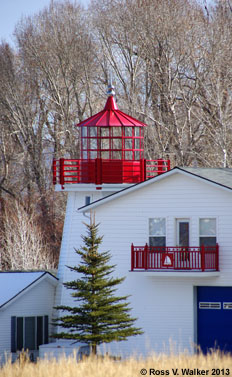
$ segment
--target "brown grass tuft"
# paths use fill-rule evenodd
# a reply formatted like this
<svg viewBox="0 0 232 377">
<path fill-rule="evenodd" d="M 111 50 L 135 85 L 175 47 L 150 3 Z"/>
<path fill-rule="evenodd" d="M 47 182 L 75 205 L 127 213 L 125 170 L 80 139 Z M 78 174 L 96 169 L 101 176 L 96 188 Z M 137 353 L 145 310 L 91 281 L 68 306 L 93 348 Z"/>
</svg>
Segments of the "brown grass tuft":
<svg viewBox="0 0 232 377">
<path fill-rule="evenodd" d="M 74 357 L 60 359 L 59 361 L 54 360 L 41 360 L 36 363 L 32 363 L 29 361 L 10 363 L 10 360 L 0 371 L 0 377 L 88 377 L 142 377 L 140 372 L 143 368 L 147 370 L 146 376 L 161 375 L 166 375 L 173 376 L 173 370 L 178 369 L 179 376 L 185 375 L 182 369 L 192 369 L 197 368 L 206 372 L 203 374 L 210 376 L 214 375 L 213 370 L 216 369 L 215 374 L 221 376 L 232 375 L 232 357 L 228 355 L 224 355 L 219 352 L 215 352 L 207 356 L 201 355 L 193 355 L 181 354 L 177 356 L 161 354 L 159 355 L 153 355 L 147 358 L 130 358 L 125 360 L 117 361 L 107 358 L 87 358 L 82 361 L 77 363 Z"/>
</svg>

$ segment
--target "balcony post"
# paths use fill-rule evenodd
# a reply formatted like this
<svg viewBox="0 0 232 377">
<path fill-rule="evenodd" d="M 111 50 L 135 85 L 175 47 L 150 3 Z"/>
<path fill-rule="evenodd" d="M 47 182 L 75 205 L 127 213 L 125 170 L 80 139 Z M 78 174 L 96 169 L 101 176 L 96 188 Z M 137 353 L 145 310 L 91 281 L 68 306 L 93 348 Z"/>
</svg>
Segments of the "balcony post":
<svg viewBox="0 0 232 377">
<path fill-rule="evenodd" d="M 59 174 L 60 172 L 60 183 L 62 187 L 64 184 L 64 158 L 60 158 L 60 169 L 58 170 L 60 170 Z"/>
<path fill-rule="evenodd" d="M 132 242 L 131 247 L 131 271 L 135 270 L 134 269 L 134 246 Z"/>
<path fill-rule="evenodd" d="M 146 159 L 141 159 L 140 162 L 140 181 L 142 182 L 146 180 Z"/>
<path fill-rule="evenodd" d="M 219 246 L 217 242 L 216 247 L 216 265 L 215 268 L 216 266 L 216 271 L 219 271 Z"/>
<path fill-rule="evenodd" d="M 100 158 L 96 158 L 95 161 L 95 184 L 102 184 L 102 159 Z"/>
<path fill-rule="evenodd" d="M 158 159 L 157 162 L 157 175 L 158 175 L 162 174 L 163 170 L 163 166 L 164 164 L 163 159 Z"/>
<path fill-rule="evenodd" d="M 144 250 L 144 269 L 147 270 L 148 268 L 148 244 L 146 243 Z"/>
<path fill-rule="evenodd" d="M 202 272 L 206 271 L 205 270 L 205 248 L 203 244 L 201 247 L 201 264 Z"/>
</svg>

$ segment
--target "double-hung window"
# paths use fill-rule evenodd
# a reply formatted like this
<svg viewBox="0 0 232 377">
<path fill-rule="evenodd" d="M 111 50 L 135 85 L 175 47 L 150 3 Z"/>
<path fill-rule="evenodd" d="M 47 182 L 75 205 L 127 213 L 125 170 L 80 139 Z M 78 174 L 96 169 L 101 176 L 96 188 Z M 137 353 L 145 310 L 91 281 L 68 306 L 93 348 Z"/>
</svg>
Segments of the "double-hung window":
<svg viewBox="0 0 232 377">
<path fill-rule="evenodd" d="M 200 237 L 199 242 L 201 247 L 203 245 L 206 246 L 215 246 L 216 244 L 216 218 L 201 218 L 199 224 L 199 233 Z"/>
<path fill-rule="evenodd" d="M 11 317 L 11 352 L 21 351 L 22 349 L 29 350 L 38 350 L 40 345 L 48 343 L 48 316 L 39 316 L 35 317 L 31 316 L 32 317 Z"/>
<path fill-rule="evenodd" d="M 166 219 L 164 218 L 150 218 L 149 221 L 149 246 L 166 246 Z"/>
</svg>

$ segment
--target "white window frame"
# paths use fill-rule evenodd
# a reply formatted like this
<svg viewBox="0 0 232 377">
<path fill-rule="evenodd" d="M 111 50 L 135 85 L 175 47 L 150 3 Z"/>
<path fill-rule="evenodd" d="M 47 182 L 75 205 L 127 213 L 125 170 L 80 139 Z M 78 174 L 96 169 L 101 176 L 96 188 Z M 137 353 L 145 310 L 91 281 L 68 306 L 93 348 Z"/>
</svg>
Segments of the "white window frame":
<svg viewBox="0 0 232 377">
<path fill-rule="evenodd" d="M 218 220 L 216 216 L 206 216 L 208 217 L 204 216 L 206 217 L 200 217 L 198 222 L 199 232 L 199 247 L 200 245 L 200 241 L 201 237 L 210 238 L 216 238 L 216 244 L 217 242 L 217 238 L 218 240 L 217 233 L 218 233 L 217 228 Z M 215 235 L 202 235 L 200 231 L 200 221 L 205 219 L 214 220 L 215 220 L 216 224 L 215 231 Z"/>
<path fill-rule="evenodd" d="M 148 219 L 148 232 L 149 246 L 150 244 L 150 239 L 151 237 L 156 238 L 154 237 L 158 238 L 163 237 L 165 238 L 165 245 L 166 247 L 167 235 L 167 224 L 166 217 L 162 217 L 158 216 L 160 217 L 156 216 L 158 217 L 153 217 Z M 150 220 L 154 220 L 155 219 L 160 219 L 165 220 L 165 234 L 159 235 L 150 234 Z"/>
</svg>

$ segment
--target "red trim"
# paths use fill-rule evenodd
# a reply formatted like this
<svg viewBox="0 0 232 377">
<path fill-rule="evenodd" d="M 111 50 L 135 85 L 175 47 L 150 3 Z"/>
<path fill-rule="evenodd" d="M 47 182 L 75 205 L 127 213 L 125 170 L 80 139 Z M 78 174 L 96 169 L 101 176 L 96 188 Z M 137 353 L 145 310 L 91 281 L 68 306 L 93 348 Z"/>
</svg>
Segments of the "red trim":
<svg viewBox="0 0 232 377">
<path fill-rule="evenodd" d="M 118 110 L 118 109 L 114 96 L 112 95 L 113 96 L 109 96 L 105 105 L 104 109 L 105 111 L 108 110 Z"/>
<path fill-rule="evenodd" d="M 148 178 L 150 178 L 169 170 L 168 168 L 170 165 L 169 160 L 153 160 L 147 161 L 143 159 L 139 160 L 119 160 L 101 159 L 99 158 L 87 160 L 81 159 L 66 159 L 62 158 L 59 160 L 53 160 L 53 184 L 59 183 L 63 186 L 64 184 L 81 183 L 93 183 L 100 186 L 103 183 L 137 183 L 142 182 Z"/>
<path fill-rule="evenodd" d="M 151 247 L 146 244 L 145 246 L 134 246 L 132 243 L 131 252 L 131 267 L 132 271 L 137 269 L 138 270 L 180 270 L 203 271 L 219 271 L 219 245 L 214 246 L 192 247 Z M 165 264 L 164 261 L 167 254 L 172 262 L 171 264 Z"/>
</svg>

